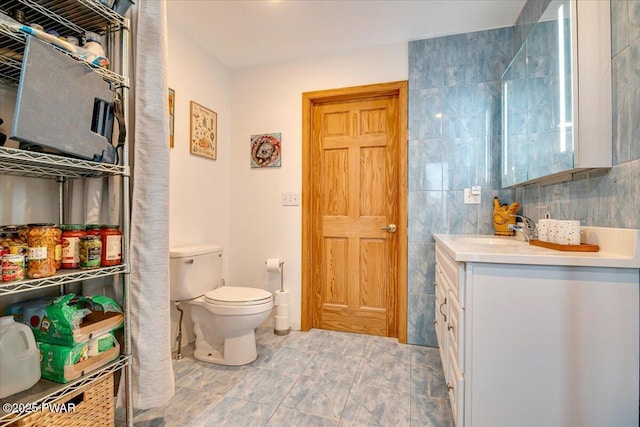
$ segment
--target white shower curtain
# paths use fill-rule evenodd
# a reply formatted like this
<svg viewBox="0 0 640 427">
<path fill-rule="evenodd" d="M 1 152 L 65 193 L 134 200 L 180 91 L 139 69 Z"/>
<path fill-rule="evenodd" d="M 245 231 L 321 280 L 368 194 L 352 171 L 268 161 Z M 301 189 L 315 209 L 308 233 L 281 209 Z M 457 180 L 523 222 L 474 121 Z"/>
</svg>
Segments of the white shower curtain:
<svg viewBox="0 0 640 427">
<path fill-rule="evenodd" d="M 133 363 L 133 406 L 139 410 L 165 405 L 173 395 L 175 387 L 171 359 L 170 335 L 169 264 L 169 149 L 167 61 L 168 51 L 166 5 L 165 1 L 149 0 L 139 0 L 133 12 L 134 18 L 133 26 L 134 54 L 135 120 L 133 128 L 133 187 L 131 209 L 131 262 L 130 298 Z"/>
</svg>

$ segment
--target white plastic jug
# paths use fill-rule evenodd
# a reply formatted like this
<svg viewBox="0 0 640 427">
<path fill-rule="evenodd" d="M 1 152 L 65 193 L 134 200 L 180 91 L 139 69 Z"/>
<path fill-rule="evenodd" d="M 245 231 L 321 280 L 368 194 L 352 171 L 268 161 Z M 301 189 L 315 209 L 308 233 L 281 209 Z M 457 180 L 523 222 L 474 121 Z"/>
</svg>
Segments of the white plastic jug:
<svg viewBox="0 0 640 427">
<path fill-rule="evenodd" d="M 30 388 L 38 382 L 41 376 L 40 367 L 40 352 L 36 345 L 32 330 L 26 325 L 15 321 L 13 316 L 0 317 L 0 399 Z"/>
</svg>

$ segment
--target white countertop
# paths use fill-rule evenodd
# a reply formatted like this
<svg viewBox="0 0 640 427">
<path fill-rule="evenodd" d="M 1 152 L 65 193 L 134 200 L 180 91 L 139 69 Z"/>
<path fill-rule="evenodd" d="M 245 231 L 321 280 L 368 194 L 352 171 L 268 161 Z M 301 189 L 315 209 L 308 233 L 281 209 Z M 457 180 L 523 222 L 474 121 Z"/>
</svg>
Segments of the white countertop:
<svg viewBox="0 0 640 427">
<path fill-rule="evenodd" d="M 565 252 L 531 245 L 514 237 L 483 236 L 473 235 L 456 235 L 434 234 L 435 241 L 455 260 L 462 262 L 544 265 L 604 267 L 623 268 L 640 268 L 640 230 L 599 227 L 581 227 L 584 234 L 583 242 L 597 244 L 600 248 L 599 252 Z M 514 244 L 486 244 L 473 242 L 475 237 L 482 239 L 501 240 L 505 239 Z"/>
</svg>

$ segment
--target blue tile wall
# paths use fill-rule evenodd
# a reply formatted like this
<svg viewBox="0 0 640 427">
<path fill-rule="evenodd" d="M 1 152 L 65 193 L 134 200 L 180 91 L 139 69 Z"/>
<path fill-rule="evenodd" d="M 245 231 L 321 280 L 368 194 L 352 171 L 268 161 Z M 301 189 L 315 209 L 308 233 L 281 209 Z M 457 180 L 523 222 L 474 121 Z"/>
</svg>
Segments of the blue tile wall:
<svg viewBox="0 0 640 427">
<path fill-rule="evenodd" d="M 510 203 L 515 199 L 515 190 L 500 190 L 501 76 L 513 56 L 513 28 L 500 28 L 491 30 L 409 42 L 409 184 L 408 341 L 413 344 L 437 346 L 433 324 L 434 314 L 435 243 L 432 235 L 436 233 L 468 233 L 493 234 L 491 218 L 493 196 Z M 463 189 L 472 185 L 481 185 L 483 189 L 482 205 L 463 205 Z"/>
<path fill-rule="evenodd" d="M 572 181 L 547 186 L 533 185 L 525 186 L 517 191 L 517 199 L 523 206 L 522 210 L 524 214 L 535 219 L 539 216 L 538 205 L 549 205 L 552 216 L 561 219 L 579 219 L 583 225 L 626 228 L 640 228 L 640 12 L 640 0 L 621 1 L 613 0 L 611 4 L 612 38 L 612 108 L 612 120 L 613 128 L 612 149 L 613 167 L 609 170 L 580 174 L 574 177 Z"/>
<path fill-rule="evenodd" d="M 500 189 L 500 145 L 501 133 L 500 76 L 550 0 L 529 0 L 514 27 L 409 42 L 409 180 L 408 341 L 413 344 L 437 346 L 432 320 L 435 308 L 433 290 L 435 255 L 434 233 L 494 233 L 491 218 L 491 203 L 494 196 L 507 203 L 517 200 L 523 205 L 522 213 L 533 218 L 538 218 L 538 205 L 547 205 L 555 218 L 580 219 L 583 225 L 631 228 L 640 228 L 640 51 L 640 0 L 612 1 L 613 124 L 615 129 L 612 144 L 614 168 L 576 176 L 572 181 L 547 186 L 533 185 L 506 190 Z M 462 205 L 462 188 L 477 183 L 483 186 L 482 205 Z M 521 118 L 523 126 L 527 127 L 526 118 Z"/>
</svg>

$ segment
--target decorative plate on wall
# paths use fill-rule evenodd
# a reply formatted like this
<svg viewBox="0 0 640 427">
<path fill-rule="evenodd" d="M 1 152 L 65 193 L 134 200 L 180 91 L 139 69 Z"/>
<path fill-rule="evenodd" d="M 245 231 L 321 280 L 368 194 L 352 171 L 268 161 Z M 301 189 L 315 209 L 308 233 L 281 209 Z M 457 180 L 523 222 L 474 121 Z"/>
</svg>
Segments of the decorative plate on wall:
<svg viewBox="0 0 640 427">
<path fill-rule="evenodd" d="M 281 167 L 281 133 L 273 133 L 269 134 L 251 135 L 251 168 L 277 167 Z"/>
</svg>

